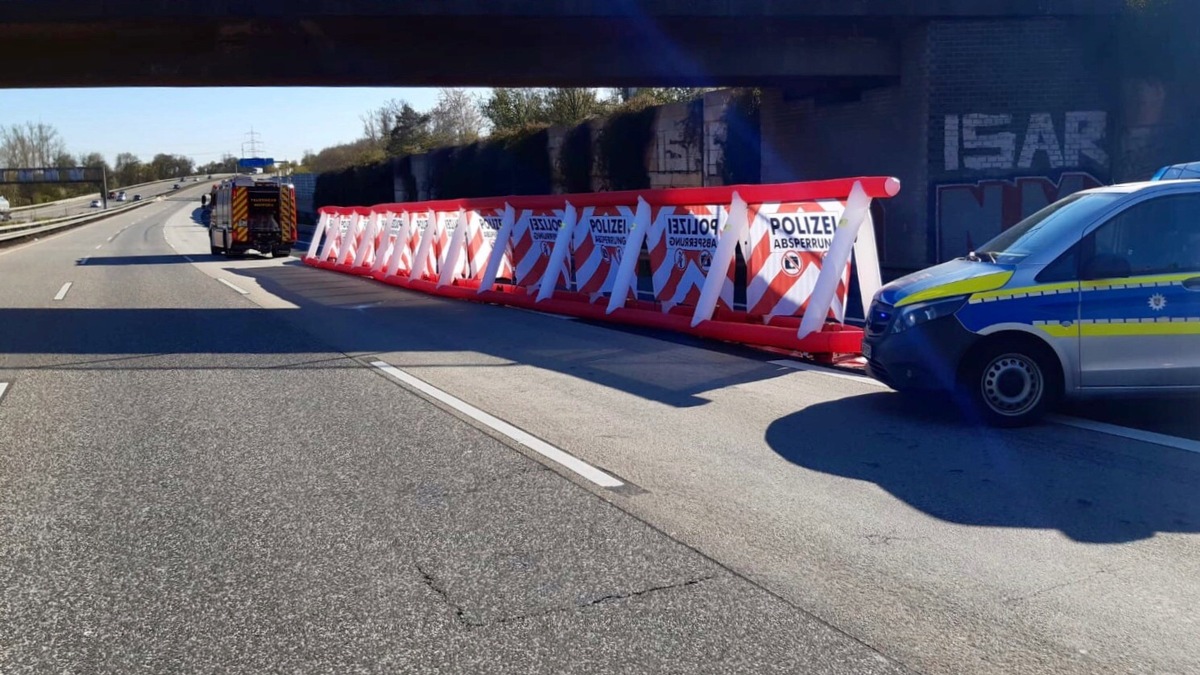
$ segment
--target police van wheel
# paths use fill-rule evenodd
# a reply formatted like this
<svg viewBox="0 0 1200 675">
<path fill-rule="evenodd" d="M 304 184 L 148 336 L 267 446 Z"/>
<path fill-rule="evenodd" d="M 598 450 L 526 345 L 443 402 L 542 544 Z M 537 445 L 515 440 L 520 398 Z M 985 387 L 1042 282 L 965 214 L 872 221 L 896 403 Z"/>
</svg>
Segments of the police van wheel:
<svg viewBox="0 0 1200 675">
<path fill-rule="evenodd" d="M 215 256 L 220 255 L 224 250 L 220 248 L 215 246 L 210 246 L 210 254 Z"/>
<path fill-rule="evenodd" d="M 1036 423 L 1056 404 L 1061 395 L 1062 383 L 1056 360 L 1048 348 L 1021 340 L 997 342 L 987 345 L 973 356 L 964 374 L 963 384 L 974 411 L 989 424 L 1000 427 L 1019 427 Z"/>
</svg>

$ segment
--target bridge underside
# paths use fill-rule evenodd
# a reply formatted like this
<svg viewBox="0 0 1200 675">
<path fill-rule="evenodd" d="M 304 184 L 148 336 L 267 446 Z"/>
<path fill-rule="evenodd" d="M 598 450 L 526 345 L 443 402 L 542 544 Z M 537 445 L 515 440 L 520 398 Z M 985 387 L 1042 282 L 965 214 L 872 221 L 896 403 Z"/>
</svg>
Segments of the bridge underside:
<svg viewBox="0 0 1200 675">
<path fill-rule="evenodd" d="M 284 85 L 494 86 L 773 85 L 819 78 L 888 78 L 898 75 L 896 36 L 906 23 L 938 16 L 998 16 L 1038 14 L 1098 14 L 1111 0 L 957 0 L 951 3 L 922 0 L 812 0 L 790 4 L 759 0 L 578 0 L 571 2 L 524 0 L 432 0 L 336 2 L 329 0 L 263 0 L 253 3 L 215 1 L 146 3 L 129 0 L 47 0 L 7 7 L 0 28 L 0 87 Z"/>
<path fill-rule="evenodd" d="M 595 20 L 569 25 L 552 21 L 497 19 L 485 25 L 438 18 L 407 22 L 401 27 L 344 18 L 316 21 L 254 20 L 239 22 L 193 21 L 185 31 L 168 30 L 158 22 L 130 21 L 54 27 L 54 39 L 47 40 L 45 26 L 8 24 L 0 27 L 0 57 L 11 66 L 0 70 L 0 87 L 106 86 L 325 85 L 436 86 L 689 86 L 767 84 L 814 76 L 896 76 L 896 45 L 886 37 L 872 34 L 846 35 L 789 24 L 731 26 L 729 22 L 694 22 L 686 26 L 646 25 L 636 34 L 625 21 Z"/>
</svg>

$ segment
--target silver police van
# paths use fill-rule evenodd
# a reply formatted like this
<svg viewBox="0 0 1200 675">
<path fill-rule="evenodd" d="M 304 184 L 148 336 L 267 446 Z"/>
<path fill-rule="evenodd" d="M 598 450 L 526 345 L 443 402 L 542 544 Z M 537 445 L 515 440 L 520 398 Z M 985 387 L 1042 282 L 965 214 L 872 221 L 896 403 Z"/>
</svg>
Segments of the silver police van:
<svg viewBox="0 0 1200 675">
<path fill-rule="evenodd" d="M 896 280 L 876 293 L 868 313 L 863 349 L 869 374 L 897 390 L 938 389 L 960 391 L 985 420 L 1000 427 L 1033 423 L 1064 397 L 1109 396 L 1200 392 L 1200 180 L 1161 180 L 1118 185 L 1076 192 L 1021 221 L 969 255 Z"/>
</svg>

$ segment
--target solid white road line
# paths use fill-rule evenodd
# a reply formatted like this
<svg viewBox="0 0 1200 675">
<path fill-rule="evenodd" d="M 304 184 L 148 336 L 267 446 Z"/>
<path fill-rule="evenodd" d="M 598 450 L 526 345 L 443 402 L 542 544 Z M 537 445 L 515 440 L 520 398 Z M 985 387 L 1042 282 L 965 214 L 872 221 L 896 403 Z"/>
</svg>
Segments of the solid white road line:
<svg viewBox="0 0 1200 675">
<path fill-rule="evenodd" d="M 514 307 L 514 309 L 525 312 L 561 320 L 575 321 L 576 317 L 567 315 L 557 314 L 524 308 L 518 307 Z"/>
<path fill-rule="evenodd" d="M 1046 420 L 1063 425 L 1162 446 L 1196 453 L 1200 453 L 1200 441 L 1183 438 L 1081 418 L 1058 415 L 1049 415 Z"/>
<path fill-rule="evenodd" d="M 516 427 L 477 408 L 383 361 L 373 361 L 371 365 L 394 378 L 451 407 L 583 477 L 592 482 L 603 487 L 613 488 L 625 485 L 622 481 L 584 462 Z"/>
<path fill-rule="evenodd" d="M 853 381 L 872 386 L 883 388 L 889 388 L 880 382 L 871 378 L 843 372 L 833 369 L 789 359 L 769 361 L 770 364 L 807 372 L 813 372 L 839 378 Z"/>
<path fill-rule="evenodd" d="M 216 280 L 242 295 L 248 295 L 249 291 L 245 290 L 222 278 L 219 278 Z"/>
<path fill-rule="evenodd" d="M 100 244 L 95 247 L 96 250 L 98 250 L 102 248 L 103 244 Z"/>
<path fill-rule="evenodd" d="M 0 382 L 0 401 L 2 401 L 5 394 L 9 386 L 9 382 Z"/>
<path fill-rule="evenodd" d="M 89 257 L 84 257 L 80 259 L 79 263 L 81 266 L 86 265 L 89 259 Z"/>
<path fill-rule="evenodd" d="M 72 285 L 72 282 L 66 282 L 60 289 L 53 299 L 57 301 L 60 301 L 64 299 Z"/>
</svg>

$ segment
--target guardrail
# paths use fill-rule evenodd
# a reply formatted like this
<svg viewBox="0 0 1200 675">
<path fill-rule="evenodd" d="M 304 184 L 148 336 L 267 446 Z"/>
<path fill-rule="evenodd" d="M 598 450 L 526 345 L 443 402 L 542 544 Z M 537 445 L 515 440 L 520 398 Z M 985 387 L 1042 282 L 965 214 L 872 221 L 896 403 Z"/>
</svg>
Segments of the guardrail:
<svg viewBox="0 0 1200 675">
<path fill-rule="evenodd" d="M 51 210 L 58 208 L 69 208 L 73 203 L 87 201 L 95 198 L 89 195 L 71 197 L 55 201 L 10 208 L 9 213 L 15 215 L 44 209 Z M 184 178 L 167 178 L 134 185 L 119 187 L 111 187 L 109 191 L 128 191 L 137 188 L 144 188 L 161 184 L 184 182 Z M 210 180 L 221 180 L 231 174 L 213 174 L 213 179 L 203 179 L 199 182 Z"/>
<path fill-rule="evenodd" d="M 5 242 L 54 231 L 77 225 L 81 225 L 156 202 L 159 198 L 151 198 L 94 213 L 90 213 L 34 223 L 21 223 L 12 225 L 0 226 L 0 242 Z"/>
</svg>

